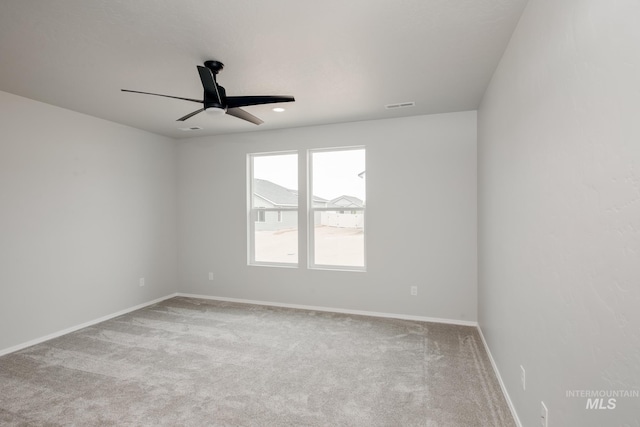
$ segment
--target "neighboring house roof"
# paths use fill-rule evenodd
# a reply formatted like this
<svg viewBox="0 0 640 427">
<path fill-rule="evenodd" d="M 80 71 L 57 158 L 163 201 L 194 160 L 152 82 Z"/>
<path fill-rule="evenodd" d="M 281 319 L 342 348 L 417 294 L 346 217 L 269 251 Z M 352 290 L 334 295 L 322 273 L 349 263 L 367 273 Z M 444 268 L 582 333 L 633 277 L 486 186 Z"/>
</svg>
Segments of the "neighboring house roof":
<svg viewBox="0 0 640 427">
<path fill-rule="evenodd" d="M 289 189 L 274 183 L 270 181 L 256 178 L 254 181 L 254 195 L 261 198 L 276 207 L 290 207 L 298 205 L 298 191 Z M 329 201 L 317 196 L 312 197 L 315 204 L 322 204 L 328 207 L 338 207 L 342 208 L 355 207 L 364 207 L 364 202 L 360 199 L 353 196 L 344 195 Z"/>
<path fill-rule="evenodd" d="M 346 208 L 351 207 L 364 207 L 364 202 L 360 199 L 353 196 L 343 195 L 330 201 L 329 202 L 329 206 L 346 207 Z"/>
<path fill-rule="evenodd" d="M 328 200 L 320 197 L 318 196 L 313 196 L 313 202 L 317 204 L 324 204 L 328 203 Z M 297 195 L 299 193 L 295 190 L 289 190 L 291 191 L 295 194 Z"/>
<path fill-rule="evenodd" d="M 254 195 L 263 199 L 275 206 L 298 206 L 298 198 L 297 191 L 288 189 L 272 182 L 267 180 L 258 179 L 254 179 Z"/>
</svg>

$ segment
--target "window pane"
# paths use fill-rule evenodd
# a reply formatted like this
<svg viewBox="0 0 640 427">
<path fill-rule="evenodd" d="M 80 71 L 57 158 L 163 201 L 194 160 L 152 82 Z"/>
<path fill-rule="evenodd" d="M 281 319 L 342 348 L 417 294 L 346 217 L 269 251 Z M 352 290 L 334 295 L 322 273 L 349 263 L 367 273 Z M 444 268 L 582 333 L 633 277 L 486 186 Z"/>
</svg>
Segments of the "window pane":
<svg viewBox="0 0 640 427">
<path fill-rule="evenodd" d="M 253 159 L 253 207 L 265 207 L 269 208 L 278 207 L 298 207 L 298 161 L 297 154 L 285 154 L 283 155 L 273 155 L 255 156 Z"/>
<path fill-rule="evenodd" d="M 311 266 L 332 266 L 365 268 L 364 212 L 366 203 L 365 162 L 365 149 L 350 149 L 345 150 L 311 152 L 311 189 L 313 196 L 312 208 L 333 208 L 329 210 L 314 210 L 310 218 L 313 229 L 312 242 L 313 240 Z"/>
<path fill-rule="evenodd" d="M 254 225 L 255 262 L 274 263 L 298 263 L 298 230 L 297 226 L 298 220 L 297 211 L 293 210 L 280 212 L 282 221 L 278 223 L 278 211 L 263 211 L 264 215 L 264 222 L 256 221 Z"/>
<path fill-rule="evenodd" d="M 314 215 L 314 243 L 315 265 L 323 265 L 364 267 L 364 213 L 360 211 L 354 214 L 349 211 L 342 213 L 338 211 L 316 211 Z"/>
<path fill-rule="evenodd" d="M 287 263 L 296 264 L 298 260 L 298 162 L 297 153 L 291 154 L 263 155 L 252 155 L 251 212 L 251 231 L 253 235 L 251 253 L 253 262 L 260 263 Z"/>
<path fill-rule="evenodd" d="M 317 202 L 324 201 L 325 207 L 340 206 L 338 207 L 364 206 L 366 196 L 365 191 L 365 149 L 355 149 L 353 150 L 328 151 L 312 152 L 312 185 L 315 208 L 323 205 Z"/>
</svg>

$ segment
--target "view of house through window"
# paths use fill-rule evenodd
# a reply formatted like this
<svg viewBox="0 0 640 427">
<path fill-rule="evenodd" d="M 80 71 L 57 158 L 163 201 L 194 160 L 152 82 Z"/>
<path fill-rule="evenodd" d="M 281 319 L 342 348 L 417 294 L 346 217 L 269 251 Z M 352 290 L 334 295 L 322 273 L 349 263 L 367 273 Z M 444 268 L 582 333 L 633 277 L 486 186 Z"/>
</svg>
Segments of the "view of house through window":
<svg viewBox="0 0 640 427">
<path fill-rule="evenodd" d="M 249 264 L 293 266 L 298 265 L 298 218 L 300 206 L 308 206 L 300 214 L 308 214 L 308 267 L 365 270 L 365 203 L 366 199 L 365 170 L 365 149 L 360 147 L 328 150 L 311 150 L 307 152 L 308 171 L 299 171 L 304 176 L 309 176 L 307 204 L 298 200 L 298 152 L 255 154 L 249 155 L 249 197 L 250 201 L 249 230 Z"/>
<path fill-rule="evenodd" d="M 310 204 L 309 263 L 310 267 L 329 267 L 365 269 L 365 203 L 366 199 L 365 170 L 365 148 L 358 149 L 326 150 L 311 151 L 309 160 L 310 192 L 314 195 L 312 204 Z"/>
<path fill-rule="evenodd" d="M 282 153 L 280 154 L 254 155 L 250 156 L 251 175 L 252 179 L 250 193 L 250 263 L 255 264 L 267 263 L 296 265 L 298 261 L 298 157 L 297 153 Z"/>
</svg>

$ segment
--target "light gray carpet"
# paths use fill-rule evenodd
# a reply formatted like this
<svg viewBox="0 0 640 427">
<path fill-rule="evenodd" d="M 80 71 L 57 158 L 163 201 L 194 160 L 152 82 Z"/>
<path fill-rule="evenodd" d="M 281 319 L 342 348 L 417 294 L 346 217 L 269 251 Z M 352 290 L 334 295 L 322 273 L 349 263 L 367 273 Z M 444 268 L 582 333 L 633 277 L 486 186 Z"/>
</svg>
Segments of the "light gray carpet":
<svg viewBox="0 0 640 427">
<path fill-rule="evenodd" d="M 424 426 L 515 426 L 476 329 L 469 327 L 249 305 L 177 297 L 0 358 L 0 424 L 12 426 L 101 425 L 134 426 Z"/>
</svg>

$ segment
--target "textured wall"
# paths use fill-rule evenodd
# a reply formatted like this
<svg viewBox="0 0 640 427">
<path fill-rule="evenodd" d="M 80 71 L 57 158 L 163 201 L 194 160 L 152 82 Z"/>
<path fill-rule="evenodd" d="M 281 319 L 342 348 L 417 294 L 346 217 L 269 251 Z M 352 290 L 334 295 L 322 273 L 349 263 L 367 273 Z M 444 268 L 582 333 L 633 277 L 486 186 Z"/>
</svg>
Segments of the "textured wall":
<svg viewBox="0 0 640 427">
<path fill-rule="evenodd" d="M 0 351 L 174 292 L 176 284 L 176 189 L 175 142 L 170 139 L 5 93 L 0 92 L 0 276 Z M 146 287 L 138 287 L 139 277 L 146 277 Z"/>
<path fill-rule="evenodd" d="M 472 321 L 476 321 L 476 112 L 459 113 L 292 129 L 284 131 L 258 132 L 187 140 L 179 144 L 179 263 L 181 292 L 287 303 Z M 365 144 L 367 168 L 367 273 L 308 270 L 303 257 L 298 269 L 247 266 L 246 183 L 246 157 L 248 153 L 299 149 L 304 156 L 306 149 Z M 410 296 L 410 285 L 419 285 L 419 296 Z M 215 281 L 208 281 L 208 271 L 214 272 Z M 303 181 L 298 187 L 303 197 L 305 185 Z M 305 235 L 301 233 L 300 237 L 304 249 Z"/>
<path fill-rule="evenodd" d="M 540 400 L 545 401 L 551 413 L 549 426 L 640 426 L 640 398 L 617 400 L 616 409 L 586 409 L 586 398 L 566 397 L 567 390 L 640 390 L 640 54 L 639 1 L 563 0 L 530 0 L 479 109 L 479 321 L 524 426 L 539 426 Z M 519 368 L 522 363 L 527 371 L 527 390 L 521 390 Z"/>
</svg>

